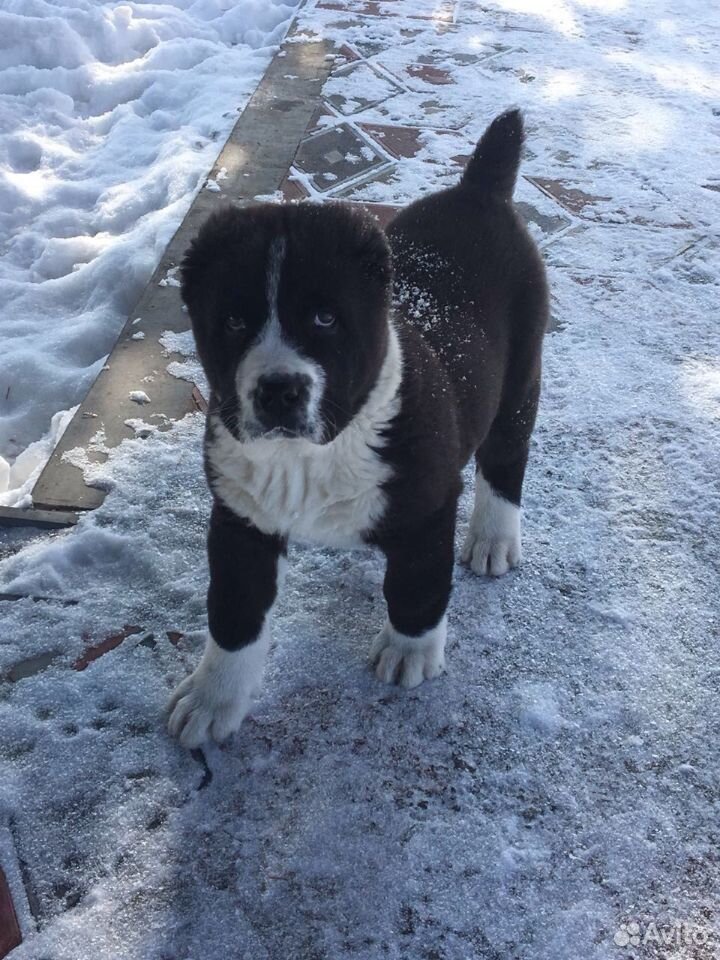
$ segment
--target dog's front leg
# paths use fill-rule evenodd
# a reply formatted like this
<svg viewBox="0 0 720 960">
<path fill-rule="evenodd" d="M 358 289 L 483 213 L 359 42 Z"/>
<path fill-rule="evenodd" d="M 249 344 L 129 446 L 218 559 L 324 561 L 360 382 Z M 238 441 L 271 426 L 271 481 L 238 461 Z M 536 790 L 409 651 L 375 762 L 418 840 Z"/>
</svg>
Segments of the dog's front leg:
<svg viewBox="0 0 720 960">
<path fill-rule="evenodd" d="M 203 655 L 197 669 L 177 687 L 169 704 L 169 731 L 190 749 L 210 738 L 221 741 L 238 729 L 250 706 L 252 695 L 259 685 L 270 641 L 270 611 L 277 595 L 278 583 L 287 545 L 282 537 L 266 535 L 216 501 L 212 511 L 208 541 L 210 580 L 208 595 L 208 617 L 209 633 Z"/>
<path fill-rule="evenodd" d="M 442 673 L 445 667 L 444 653 L 447 633 L 446 611 L 451 591 L 454 556 L 454 538 L 456 503 L 454 499 L 445 507 L 409 533 L 393 537 L 381 545 L 387 559 L 384 589 L 389 618 L 372 644 L 370 656 L 379 679 L 387 683 L 397 682 L 406 687 L 413 687 Z"/>
</svg>

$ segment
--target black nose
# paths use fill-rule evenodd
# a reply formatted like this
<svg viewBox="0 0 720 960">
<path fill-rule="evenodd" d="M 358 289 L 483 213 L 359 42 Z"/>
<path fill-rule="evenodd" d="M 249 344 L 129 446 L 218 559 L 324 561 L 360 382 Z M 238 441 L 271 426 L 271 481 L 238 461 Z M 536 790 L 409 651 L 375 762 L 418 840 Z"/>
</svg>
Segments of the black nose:
<svg viewBox="0 0 720 960">
<path fill-rule="evenodd" d="M 286 417 L 299 411 L 306 405 L 309 395 L 311 382 L 309 376 L 302 374 L 272 374 L 260 377 L 255 388 L 254 401 L 257 409 L 266 416 L 281 421 Z"/>
</svg>

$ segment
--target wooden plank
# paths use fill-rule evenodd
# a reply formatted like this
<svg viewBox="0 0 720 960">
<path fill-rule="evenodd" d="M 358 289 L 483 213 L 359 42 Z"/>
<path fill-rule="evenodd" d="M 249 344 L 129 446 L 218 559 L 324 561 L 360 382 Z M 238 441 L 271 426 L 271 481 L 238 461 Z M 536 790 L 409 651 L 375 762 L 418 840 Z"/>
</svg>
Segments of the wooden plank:
<svg viewBox="0 0 720 960">
<path fill-rule="evenodd" d="M 27 868 L 20 854 L 17 843 L 16 824 L 11 820 L 3 820 L 0 814 L 0 874 L 4 875 L 4 880 L 0 879 L 0 958 L 3 958 L 3 948 L 7 942 L 3 938 L 13 934 L 17 944 L 10 939 L 10 952 L 24 939 L 28 939 L 37 928 L 40 913 L 37 899 L 29 883 Z M 8 898 L 12 909 L 8 917 Z"/>
<path fill-rule="evenodd" d="M 167 374 L 168 357 L 158 340 L 164 331 L 182 332 L 188 329 L 188 319 L 182 308 L 177 285 L 159 285 L 179 262 L 204 219 L 225 200 L 244 201 L 276 191 L 286 176 L 300 142 L 320 102 L 320 92 L 332 66 L 332 45 L 327 41 L 293 41 L 291 37 L 284 47 L 284 55 L 275 57 L 232 132 L 210 174 L 220 188 L 219 192 L 201 189 L 166 250 L 149 283 L 125 325 L 103 371 L 99 375 L 75 415 L 33 489 L 33 504 L 42 509 L 86 510 L 99 506 L 106 492 L 85 485 L 81 470 L 63 458 L 68 451 L 82 447 L 90 460 L 104 459 L 104 454 L 87 450 L 93 437 L 102 429 L 104 446 L 111 448 L 135 434 L 125 421 L 138 418 L 157 424 L 177 419 L 198 408 L 191 384 Z M 150 401 L 139 404 L 129 396 L 135 391 L 143 391 Z M 216 180 L 222 168 L 227 172 L 223 179 Z M 144 339 L 132 339 L 139 331 L 144 334 Z"/>
<path fill-rule="evenodd" d="M 20 527 L 29 526 L 44 529 L 61 528 L 76 525 L 78 518 L 77 513 L 58 510 L 43 510 L 31 508 L 23 509 L 8 507 L 0 507 L 0 527 Z"/>
</svg>

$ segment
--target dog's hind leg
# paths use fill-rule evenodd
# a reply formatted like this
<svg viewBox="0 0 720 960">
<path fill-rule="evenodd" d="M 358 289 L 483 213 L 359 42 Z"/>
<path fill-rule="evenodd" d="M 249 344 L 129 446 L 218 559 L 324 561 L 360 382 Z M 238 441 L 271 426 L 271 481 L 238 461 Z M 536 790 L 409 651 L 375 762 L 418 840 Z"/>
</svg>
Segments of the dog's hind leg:
<svg viewBox="0 0 720 960">
<path fill-rule="evenodd" d="M 547 325 L 548 311 L 548 293 L 539 257 L 535 268 L 517 288 L 509 317 L 509 356 L 498 410 L 487 434 L 475 454 L 477 469 L 474 507 L 461 558 L 478 575 L 502 576 L 521 561 L 521 498 L 531 436 L 537 412 L 540 390 L 542 342 Z"/>
<path fill-rule="evenodd" d="M 505 402 L 499 410 L 486 439 L 475 455 L 477 467 L 474 507 L 461 556 L 463 562 L 479 575 L 501 576 L 519 564 L 521 557 L 521 500 L 523 483 L 528 456 L 530 438 L 535 419 L 539 393 L 539 383 L 534 383 L 523 401 Z"/>
</svg>

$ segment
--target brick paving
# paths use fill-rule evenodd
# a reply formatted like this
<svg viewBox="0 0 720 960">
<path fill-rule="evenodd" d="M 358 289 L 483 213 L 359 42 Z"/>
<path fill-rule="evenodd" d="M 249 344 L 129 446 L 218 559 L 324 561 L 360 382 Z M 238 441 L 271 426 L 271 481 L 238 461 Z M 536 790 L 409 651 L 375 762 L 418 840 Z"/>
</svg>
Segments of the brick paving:
<svg viewBox="0 0 720 960">
<path fill-rule="evenodd" d="M 303 36 L 333 38 L 338 52 L 332 72 L 322 91 L 322 105 L 302 142 L 281 193 L 285 199 L 345 199 L 363 204 L 385 222 L 396 208 L 413 199 L 414 188 L 449 185 L 459 175 L 483 126 L 494 114 L 513 103 L 525 106 L 524 94 L 538 78 L 527 68 L 539 41 L 552 39 L 540 17 L 498 12 L 474 0 L 444 2 L 408 0 L 325 0 L 307 3 L 299 15 L 298 32 Z M 626 189 L 619 189 L 617 199 L 595 188 L 599 168 L 617 166 L 617 160 L 584 159 L 581 150 L 564 147 L 578 141 L 574 131 L 551 128 L 547 134 L 531 111 L 525 164 L 516 200 L 542 247 L 549 247 L 568 236 L 584 236 L 593 223 L 608 225 L 627 224 L 687 234 L 696 228 L 691 218 L 668 203 L 661 184 L 648 183 L 645 175 L 628 164 L 617 170 L 617 186 L 641 190 L 642 206 L 622 200 Z M 490 88 L 499 77 L 511 92 L 509 100 L 493 100 L 482 94 L 485 77 Z M 625 38 L 629 48 L 640 42 L 636 31 L 628 30 Z M 546 146 L 551 135 L 553 148 L 538 159 L 535 152 Z M 714 192 L 720 188 L 709 177 L 703 187 Z M 478 32 L 470 37 L 469 51 L 468 30 L 477 26 Z"/>
</svg>

